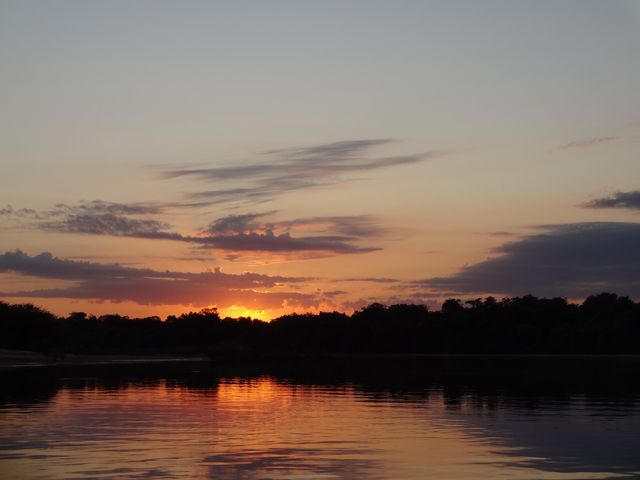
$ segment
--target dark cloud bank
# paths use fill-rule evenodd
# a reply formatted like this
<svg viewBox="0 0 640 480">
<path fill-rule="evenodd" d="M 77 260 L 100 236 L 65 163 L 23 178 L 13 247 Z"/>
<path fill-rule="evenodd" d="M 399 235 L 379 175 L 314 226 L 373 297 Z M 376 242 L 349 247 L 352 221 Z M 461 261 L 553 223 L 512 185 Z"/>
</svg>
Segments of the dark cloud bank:
<svg viewBox="0 0 640 480">
<path fill-rule="evenodd" d="M 581 298 L 604 291 L 609 291 L 640 298 L 640 223 L 611 223 L 583 223 L 543 227 L 545 231 L 503 245 L 495 251 L 496 257 L 464 268 L 452 276 L 432 278 L 416 282 L 415 286 L 430 291 L 430 295 L 447 296 L 490 293 L 512 296 L 530 294 L 541 296 L 561 296 Z M 309 278 L 271 276 L 249 273 L 234 275 L 218 271 L 197 273 L 161 271 L 126 267 L 116 264 L 102 264 L 59 259 L 48 253 L 32 256 L 19 251 L 0 254 L 0 272 L 11 272 L 41 278 L 75 281 L 73 286 L 33 291 L 3 292 L 6 297 L 54 297 L 135 302 L 142 304 L 176 304 L 201 306 L 216 303 L 222 307 L 234 304 L 257 308 L 278 308 L 286 303 L 304 308 L 315 306 L 328 296 L 319 291 L 312 294 L 280 291 L 283 285 L 305 283 Z M 388 279 L 352 278 L 348 281 L 392 281 Z M 421 293 L 406 291 L 416 299 Z"/>
<path fill-rule="evenodd" d="M 10 272 L 40 278 L 73 281 L 75 285 L 64 287 L 38 290 L 0 293 L 3 297 L 66 298 L 99 300 L 119 302 L 128 301 L 148 305 L 159 305 L 163 304 L 204 306 L 215 304 L 221 307 L 236 305 L 260 309 L 275 309 L 287 304 L 305 308 L 314 306 L 322 299 L 320 294 L 309 294 L 281 291 L 284 285 L 305 282 L 309 278 L 261 275 L 256 273 L 228 274 L 218 270 L 199 273 L 164 271 L 126 267 L 118 264 L 106 264 L 60 259 L 47 252 L 32 257 L 19 250 L 0 254 L 0 272 Z"/>
<path fill-rule="evenodd" d="M 620 192 L 616 192 L 609 196 L 597 198 L 582 205 L 587 208 L 599 209 L 612 208 L 618 208 L 640 210 L 640 190 L 634 190 L 636 191 Z"/>
<path fill-rule="evenodd" d="M 640 298 L 640 223 L 610 223 L 580 223 L 545 227 L 546 231 L 504 245 L 495 251 L 499 256 L 464 268 L 455 274 L 447 277 L 436 277 L 417 282 L 421 286 L 442 291 L 465 293 L 491 293 L 511 295 L 567 296 L 573 298 L 579 298 L 604 291 L 609 291 Z"/>
</svg>

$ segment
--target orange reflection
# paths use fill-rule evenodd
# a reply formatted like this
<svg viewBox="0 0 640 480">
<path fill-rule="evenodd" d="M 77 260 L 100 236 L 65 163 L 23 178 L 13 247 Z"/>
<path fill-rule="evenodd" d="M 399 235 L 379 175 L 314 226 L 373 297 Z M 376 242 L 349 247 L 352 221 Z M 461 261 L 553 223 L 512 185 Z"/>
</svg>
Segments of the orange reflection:
<svg viewBox="0 0 640 480">
<path fill-rule="evenodd" d="M 500 410 L 487 411 L 464 399 L 456 410 L 448 409 L 441 391 L 435 390 L 427 396 L 410 399 L 382 391 L 337 384 L 304 385 L 281 382 L 271 377 L 218 377 L 205 374 L 200 377 L 142 378 L 101 381 L 92 377 L 75 381 L 61 388 L 49 403 L 20 406 L 21 411 L 10 408 L 0 414 L 0 429 L 7 440 L 3 446 L 19 445 L 4 460 L 2 467 L 13 474 L 10 478 L 111 478 L 126 471 L 128 478 L 156 478 L 160 477 L 205 479 L 270 478 L 464 478 L 575 479 L 576 473 L 538 469 L 514 444 L 488 435 L 485 426 L 512 421 L 509 415 L 503 417 Z M 602 478 L 602 472 L 579 472 L 579 478 Z M 503 431 L 511 436 L 522 423 L 516 422 Z"/>
</svg>

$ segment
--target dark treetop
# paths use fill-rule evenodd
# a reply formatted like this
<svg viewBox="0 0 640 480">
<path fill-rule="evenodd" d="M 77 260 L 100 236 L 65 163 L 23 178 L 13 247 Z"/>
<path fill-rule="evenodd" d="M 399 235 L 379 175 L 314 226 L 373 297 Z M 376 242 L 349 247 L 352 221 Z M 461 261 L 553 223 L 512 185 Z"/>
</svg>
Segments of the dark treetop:
<svg viewBox="0 0 640 480">
<path fill-rule="evenodd" d="M 0 303 L 0 348 L 40 351 L 55 356 L 71 353 L 117 353 L 146 354 L 150 353 L 209 354 L 220 356 L 271 354 L 430 354 L 453 353 L 567 353 L 640 354 L 640 304 L 614 294 L 604 293 L 587 298 L 581 305 L 569 303 L 563 298 L 539 298 L 528 296 L 497 300 L 491 297 L 463 302 L 451 299 L 443 303 L 441 311 L 430 312 L 424 305 L 384 305 L 375 303 L 350 315 L 337 312 L 285 315 L 268 323 L 250 318 L 220 318 L 215 308 L 168 317 L 163 321 L 158 317 L 132 319 L 126 316 L 112 315 L 95 316 L 76 311 L 63 319 L 33 305 Z"/>
</svg>

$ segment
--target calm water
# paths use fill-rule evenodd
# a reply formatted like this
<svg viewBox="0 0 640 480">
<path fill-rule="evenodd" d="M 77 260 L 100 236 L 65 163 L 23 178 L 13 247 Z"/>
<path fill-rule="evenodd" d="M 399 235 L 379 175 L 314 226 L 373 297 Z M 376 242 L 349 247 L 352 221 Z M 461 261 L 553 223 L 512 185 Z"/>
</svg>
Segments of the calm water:
<svg viewBox="0 0 640 480">
<path fill-rule="evenodd" d="M 640 478 L 640 361 L 636 359 L 460 359 L 383 360 L 337 361 L 327 364 L 215 367 L 203 364 L 24 371 L 0 374 L 3 386 L 0 396 L 0 477 L 8 479 L 373 479 L 545 479 Z"/>
</svg>

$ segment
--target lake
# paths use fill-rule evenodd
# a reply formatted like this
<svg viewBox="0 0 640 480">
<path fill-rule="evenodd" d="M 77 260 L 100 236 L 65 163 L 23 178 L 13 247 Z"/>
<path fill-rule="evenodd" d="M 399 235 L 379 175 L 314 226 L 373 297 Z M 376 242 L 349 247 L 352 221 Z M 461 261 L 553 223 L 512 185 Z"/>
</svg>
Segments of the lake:
<svg viewBox="0 0 640 480">
<path fill-rule="evenodd" d="M 640 360 L 636 357 L 461 357 L 348 358 L 269 361 L 230 365 L 204 363 L 19 369 L 0 373 L 0 479 L 318 479 L 567 479 L 640 478 Z"/>
</svg>

